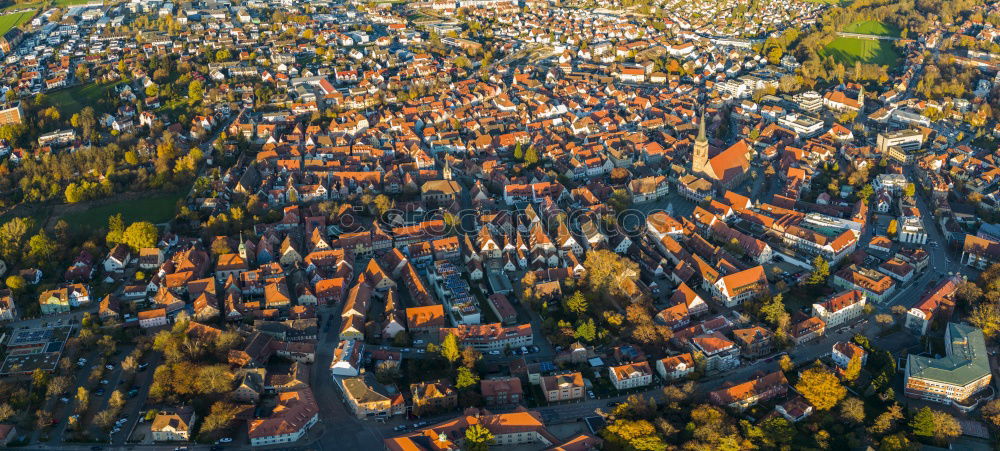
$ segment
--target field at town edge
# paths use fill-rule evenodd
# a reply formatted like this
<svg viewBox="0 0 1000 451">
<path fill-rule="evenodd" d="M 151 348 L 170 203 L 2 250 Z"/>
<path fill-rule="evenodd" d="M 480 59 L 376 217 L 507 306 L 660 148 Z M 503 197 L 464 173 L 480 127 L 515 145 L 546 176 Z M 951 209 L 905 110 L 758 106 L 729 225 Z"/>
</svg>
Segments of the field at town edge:
<svg viewBox="0 0 1000 451">
<path fill-rule="evenodd" d="M 839 37 L 829 43 L 821 52 L 823 56 L 833 56 L 835 60 L 851 67 L 856 61 L 875 64 L 892 66 L 897 63 L 900 58 L 892 41 Z"/>
<path fill-rule="evenodd" d="M 11 29 L 28 21 L 34 16 L 35 12 L 33 11 L 28 11 L 24 12 L 14 13 L 0 16 L 0 36 Z"/>
<path fill-rule="evenodd" d="M 100 112 L 100 107 L 96 104 L 98 100 L 109 94 L 118 83 L 103 84 L 99 83 L 89 83 L 87 84 L 74 86 L 45 94 L 45 99 L 48 106 L 54 106 L 59 110 L 63 117 L 69 117 L 83 109 L 85 106 L 90 105 Z"/>
<path fill-rule="evenodd" d="M 167 222 L 174 217 L 176 210 L 176 201 L 182 197 L 182 192 L 155 195 L 148 197 L 120 201 L 88 208 L 82 211 L 72 211 L 61 216 L 73 227 L 85 228 L 91 230 L 96 230 L 106 226 L 108 217 L 116 214 L 121 213 L 126 224 L 137 221 L 147 221 L 157 224 Z"/>
<path fill-rule="evenodd" d="M 892 66 L 898 63 L 900 56 L 896 50 L 893 41 L 887 40 L 864 39 L 840 36 L 834 39 L 822 51 L 822 56 L 833 56 L 835 60 L 845 65 L 850 66 L 857 62 Z M 884 36 L 899 36 L 900 31 L 892 25 L 877 21 L 861 21 L 852 24 L 844 28 L 843 32 Z"/>
<path fill-rule="evenodd" d="M 856 22 L 844 28 L 844 32 L 852 33 L 878 35 L 883 36 L 900 36 L 900 30 L 893 25 L 884 23 L 879 21 L 859 21 L 861 22 Z"/>
</svg>

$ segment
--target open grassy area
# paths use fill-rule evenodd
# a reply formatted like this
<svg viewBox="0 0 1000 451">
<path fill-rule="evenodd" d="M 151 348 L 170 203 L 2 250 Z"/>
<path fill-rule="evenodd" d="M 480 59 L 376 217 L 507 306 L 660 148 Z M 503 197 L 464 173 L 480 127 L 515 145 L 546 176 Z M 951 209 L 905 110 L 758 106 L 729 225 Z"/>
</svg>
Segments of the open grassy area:
<svg viewBox="0 0 1000 451">
<path fill-rule="evenodd" d="M 22 3 L 12 2 L 8 3 L 4 1 L 2 11 L 8 11 L 30 9 L 42 9 L 47 3 L 40 1 L 33 1 L 31 2 L 20 2 Z M 88 4 L 95 0 L 57 0 L 50 6 L 63 8 L 73 6 Z"/>
<path fill-rule="evenodd" d="M 848 66 L 852 65 L 857 61 L 868 63 L 892 66 L 899 63 L 900 56 L 891 41 L 855 38 L 837 37 L 821 51 L 823 56 L 831 55 L 839 62 Z"/>
<path fill-rule="evenodd" d="M 75 86 L 46 94 L 45 97 L 48 105 L 53 106 L 60 110 L 63 117 L 68 117 L 78 112 L 88 105 L 93 107 L 99 112 L 101 111 L 96 102 L 102 98 L 115 87 L 117 83 L 110 84 L 106 84 L 88 83 L 90 84 Z"/>
<path fill-rule="evenodd" d="M 893 25 L 884 23 L 879 21 L 862 21 L 860 22 L 856 22 L 846 27 L 843 31 L 850 33 L 867 34 L 885 36 L 900 36 L 900 30 Z"/>
<path fill-rule="evenodd" d="M 106 227 L 108 217 L 121 213 L 125 224 L 137 221 L 147 221 L 157 224 L 167 222 L 173 218 L 175 214 L 177 200 L 183 197 L 184 193 L 179 191 L 175 193 L 158 194 L 131 200 L 125 200 L 89 208 L 85 210 L 65 214 L 62 218 L 66 220 L 71 226 L 91 231 Z"/>
<path fill-rule="evenodd" d="M 2 11 L 6 12 L 10 11 L 32 9 L 36 10 L 44 6 L 43 2 L 16 3 L 7 3 L 3 3 Z"/>
<path fill-rule="evenodd" d="M 92 3 L 100 3 L 93 0 L 55 0 L 55 6 L 60 7 L 74 6 Z"/>
<path fill-rule="evenodd" d="M 9 14 L 7 14 L 0 16 L 0 36 L 13 28 L 21 25 L 34 17 L 35 11 L 31 11 L 29 12 L 24 12 Z"/>
<path fill-rule="evenodd" d="M 16 217 L 24 217 L 26 216 L 32 218 L 37 226 L 41 226 L 45 224 L 52 212 L 52 207 L 45 205 L 39 205 L 29 209 L 17 209 L 8 212 L 0 216 L 0 224 L 5 223 Z"/>
</svg>

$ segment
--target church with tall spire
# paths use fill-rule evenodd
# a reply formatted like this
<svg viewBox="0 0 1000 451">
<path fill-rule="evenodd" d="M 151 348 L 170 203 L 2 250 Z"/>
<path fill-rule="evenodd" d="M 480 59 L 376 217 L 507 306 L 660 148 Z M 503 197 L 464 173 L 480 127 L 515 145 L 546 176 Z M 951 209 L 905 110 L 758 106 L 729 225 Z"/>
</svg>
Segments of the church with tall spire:
<svg viewBox="0 0 1000 451">
<path fill-rule="evenodd" d="M 713 152 L 709 144 L 706 130 L 707 122 L 704 110 L 703 109 L 698 126 L 698 134 L 693 145 L 692 152 L 691 169 L 693 174 L 698 175 L 712 182 L 725 188 L 732 188 L 745 180 L 749 173 L 750 163 L 753 158 L 753 150 L 745 140 L 741 139 L 721 152 Z"/>
<path fill-rule="evenodd" d="M 692 171 L 697 174 L 702 174 L 706 165 L 708 162 L 708 157 L 709 145 L 706 133 L 705 118 L 704 110 L 700 116 L 699 123 L 698 133 L 694 143 L 692 161 Z"/>
</svg>

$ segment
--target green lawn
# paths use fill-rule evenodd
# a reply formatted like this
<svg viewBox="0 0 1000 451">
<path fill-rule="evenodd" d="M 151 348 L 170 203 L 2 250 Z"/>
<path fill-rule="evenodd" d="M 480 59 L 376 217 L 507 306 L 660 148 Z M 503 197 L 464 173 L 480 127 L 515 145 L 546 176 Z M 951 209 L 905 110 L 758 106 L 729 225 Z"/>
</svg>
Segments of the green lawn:
<svg viewBox="0 0 1000 451">
<path fill-rule="evenodd" d="M 72 226 L 87 229 L 93 231 L 107 226 L 107 218 L 120 212 L 126 224 L 137 221 L 147 221 L 157 224 L 167 222 L 173 218 L 175 214 L 177 200 L 183 197 L 184 193 L 176 192 L 177 193 L 159 194 L 139 199 L 116 202 L 95 207 L 83 211 L 68 213 L 62 217 Z"/>
<path fill-rule="evenodd" d="M 87 4 L 92 2 L 95 0 L 56 0 L 55 3 L 56 6 L 59 7 L 73 6 Z"/>
<path fill-rule="evenodd" d="M 35 11 L 25 12 L 9 14 L 0 16 L 0 36 L 13 28 L 21 25 L 34 17 Z"/>
<path fill-rule="evenodd" d="M 40 9 L 46 6 L 46 3 L 41 1 L 34 2 L 12 3 L 2 8 L 3 11 L 7 11 L 29 9 Z M 88 4 L 93 0 L 56 0 L 52 6 L 57 7 L 64 7 Z"/>
<path fill-rule="evenodd" d="M 900 56 L 894 46 L 892 41 L 888 41 L 869 39 L 838 37 L 825 47 L 821 52 L 823 56 L 831 55 L 839 62 L 849 66 L 858 61 L 865 63 L 869 63 L 892 66 L 898 63 Z"/>
<path fill-rule="evenodd" d="M 44 2 L 32 2 L 30 3 L 12 3 L 2 8 L 4 12 L 16 10 L 37 9 L 36 10 L 44 6 Z"/>
<path fill-rule="evenodd" d="M 860 22 L 856 22 L 846 27 L 843 31 L 850 33 L 867 34 L 885 36 L 900 36 L 900 30 L 893 25 L 884 23 L 879 21 L 862 21 Z"/>
<path fill-rule="evenodd" d="M 20 209 L 0 215 L 0 224 L 5 223 L 16 217 L 23 217 L 27 216 L 33 219 L 36 225 L 41 226 L 45 224 L 52 212 L 52 207 L 45 205 L 37 205 L 26 212 Z"/>
<path fill-rule="evenodd" d="M 90 84 L 75 86 L 50 93 L 44 96 L 48 105 L 53 106 L 60 110 L 63 117 L 68 117 L 80 111 L 86 106 L 91 106 L 100 111 L 96 106 L 97 100 L 100 99 L 118 83 L 106 84 L 88 83 Z"/>
</svg>

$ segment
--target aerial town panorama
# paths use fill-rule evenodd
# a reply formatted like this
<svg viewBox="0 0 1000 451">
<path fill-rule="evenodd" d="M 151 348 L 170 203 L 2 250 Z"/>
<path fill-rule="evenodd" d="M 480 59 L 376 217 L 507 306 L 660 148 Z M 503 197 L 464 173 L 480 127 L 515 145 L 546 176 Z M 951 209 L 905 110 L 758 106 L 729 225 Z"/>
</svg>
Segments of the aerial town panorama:
<svg viewBox="0 0 1000 451">
<path fill-rule="evenodd" d="M 292 450 L 483 451 L 1000 450 L 1000 219 L 1000 0 L 0 0 L 0 448 L 73 451 Z"/>
</svg>

